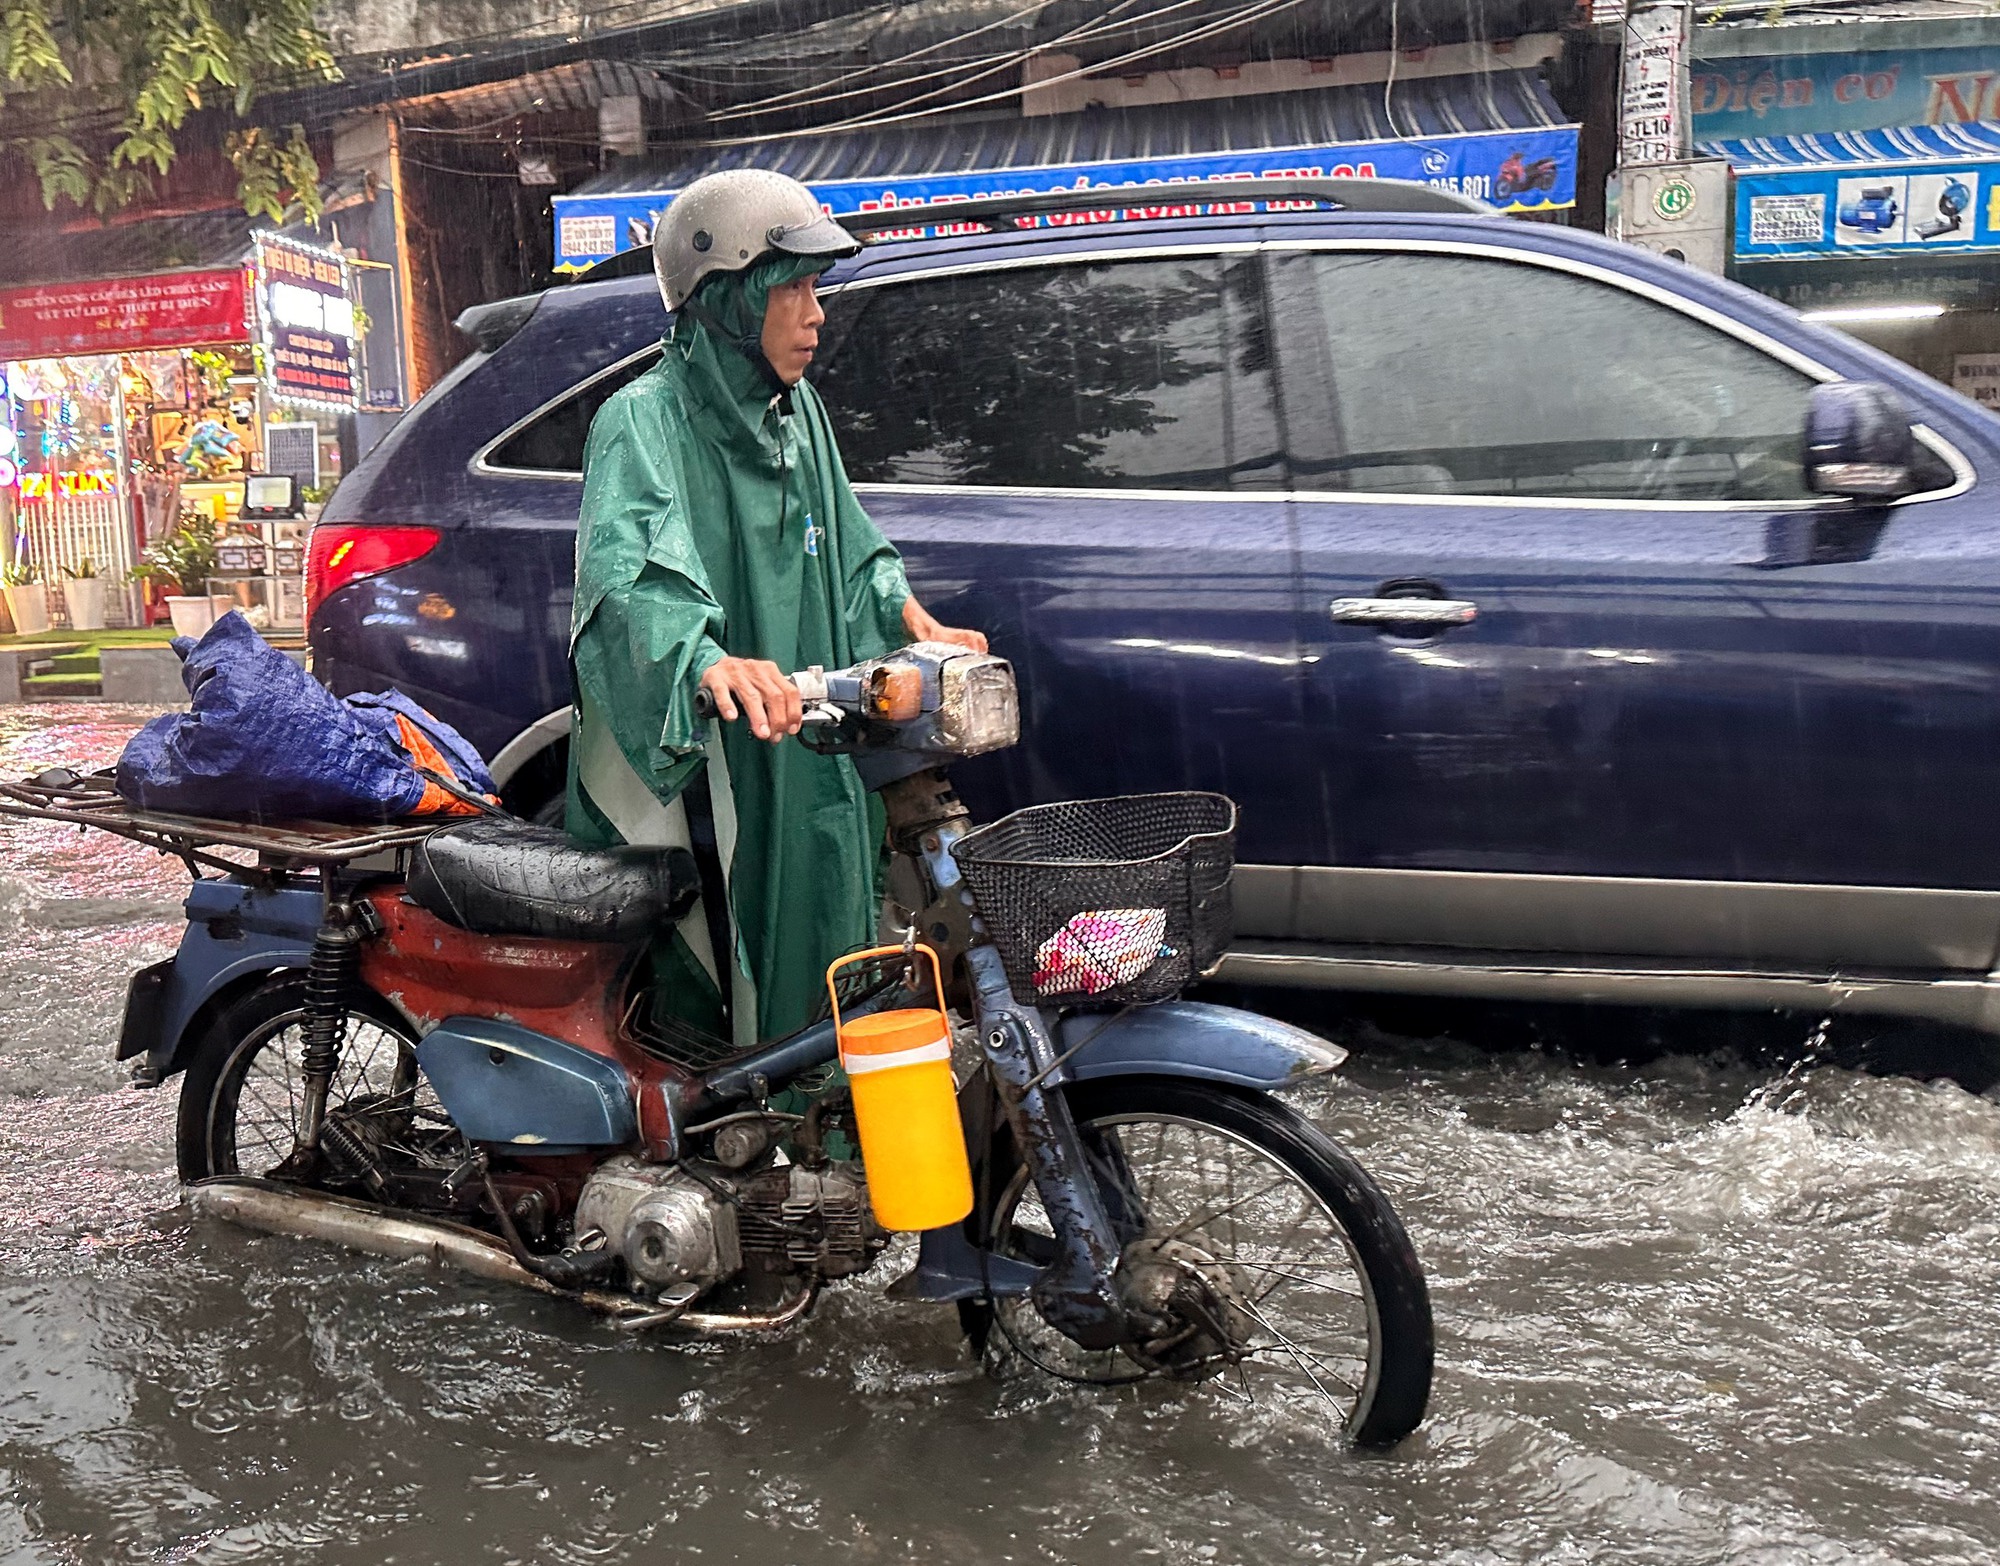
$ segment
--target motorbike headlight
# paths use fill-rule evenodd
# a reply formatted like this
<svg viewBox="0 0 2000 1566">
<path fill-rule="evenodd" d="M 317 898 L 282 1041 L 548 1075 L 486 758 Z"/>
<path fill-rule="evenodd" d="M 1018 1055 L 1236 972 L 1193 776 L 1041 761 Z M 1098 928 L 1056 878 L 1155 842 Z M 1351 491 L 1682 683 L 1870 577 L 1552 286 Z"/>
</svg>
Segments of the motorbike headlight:
<svg viewBox="0 0 2000 1566">
<path fill-rule="evenodd" d="M 976 654 L 950 660 L 940 669 L 940 709 L 937 715 L 937 732 L 955 754 L 970 756 L 1016 744 L 1020 734 L 1017 690 L 1011 665 L 1005 659 Z"/>
<path fill-rule="evenodd" d="M 923 670 L 914 664 L 886 662 L 875 668 L 868 677 L 864 710 L 870 718 L 892 723 L 910 722 L 921 714 L 923 702 Z"/>
</svg>

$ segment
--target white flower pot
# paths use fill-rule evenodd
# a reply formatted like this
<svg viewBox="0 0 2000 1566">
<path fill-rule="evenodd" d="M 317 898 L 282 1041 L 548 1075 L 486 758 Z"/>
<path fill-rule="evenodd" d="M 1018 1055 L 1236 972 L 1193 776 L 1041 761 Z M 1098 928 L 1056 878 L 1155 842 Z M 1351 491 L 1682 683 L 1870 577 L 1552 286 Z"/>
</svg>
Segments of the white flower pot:
<svg viewBox="0 0 2000 1566">
<path fill-rule="evenodd" d="M 193 596 L 167 595 L 165 599 L 176 635 L 199 638 L 208 631 L 219 617 L 234 605 L 226 595 L 203 595 Z"/>
<path fill-rule="evenodd" d="M 8 585 L 5 590 L 9 611 L 13 620 L 16 634 L 27 635 L 46 632 L 50 627 L 46 590 L 41 584 L 31 583 L 19 586 Z"/>
<path fill-rule="evenodd" d="M 62 587 L 68 614 L 70 629 L 79 631 L 103 629 L 105 625 L 105 584 L 103 578 L 73 578 L 64 580 Z"/>
</svg>

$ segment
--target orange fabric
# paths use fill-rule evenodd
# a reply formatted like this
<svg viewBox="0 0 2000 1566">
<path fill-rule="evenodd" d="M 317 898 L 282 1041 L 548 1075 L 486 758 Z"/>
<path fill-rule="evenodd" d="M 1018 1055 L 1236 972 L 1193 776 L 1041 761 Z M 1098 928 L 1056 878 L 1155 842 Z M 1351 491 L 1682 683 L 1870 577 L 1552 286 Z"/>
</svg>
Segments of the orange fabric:
<svg viewBox="0 0 2000 1566">
<path fill-rule="evenodd" d="M 402 745 L 410 754 L 415 766 L 448 777 L 456 776 L 450 763 L 417 725 L 405 715 L 397 714 L 396 721 Z M 474 815 L 480 813 L 476 806 L 458 798 L 426 778 L 423 794 L 412 815 Z"/>
</svg>

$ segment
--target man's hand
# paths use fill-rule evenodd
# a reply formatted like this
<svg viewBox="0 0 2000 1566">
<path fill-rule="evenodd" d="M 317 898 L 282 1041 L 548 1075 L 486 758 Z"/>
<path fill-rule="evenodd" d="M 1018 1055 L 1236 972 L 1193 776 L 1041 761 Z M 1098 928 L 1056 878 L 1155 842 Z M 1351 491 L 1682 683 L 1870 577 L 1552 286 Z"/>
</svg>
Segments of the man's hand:
<svg viewBox="0 0 2000 1566">
<path fill-rule="evenodd" d="M 913 596 L 906 600 L 903 612 L 903 620 L 906 631 L 914 642 L 939 642 L 963 646 L 981 654 L 989 650 L 986 636 L 975 630 L 947 627 L 926 612 Z"/>
<path fill-rule="evenodd" d="M 698 683 L 713 696 L 719 716 L 725 721 L 734 721 L 742 711 L 755 737 L 779 743 L 802 728 L 802 703 L 797 689 L 774 662 L 725 656 L 706 671 Z"/>
</svg>

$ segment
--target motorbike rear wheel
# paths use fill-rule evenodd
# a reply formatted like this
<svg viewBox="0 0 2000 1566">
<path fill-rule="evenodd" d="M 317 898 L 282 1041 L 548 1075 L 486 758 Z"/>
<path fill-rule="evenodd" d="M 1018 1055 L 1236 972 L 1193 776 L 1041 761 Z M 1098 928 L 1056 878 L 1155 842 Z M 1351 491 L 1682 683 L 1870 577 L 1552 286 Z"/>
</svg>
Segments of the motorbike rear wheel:
<svg viewBox="0 0 2000 1566">
<path fill-rule="evenodd" d="M 1401 1439 L 1422 1422 L 1432 1375 L 1435 1344 L 1427 1290 L 1415 1250 L 1385 1195 L 1347 1153 L 1296 1111 L 1269 1096 L 1181 1079 L 1129 1077 L 1072 1085 L 1066 1091 L 1104 1201 L 1122 1231 L 1124 1292 L 1155 1305 L 1171 1326 L 1154 1337 L 1109 1350 L 1082 1349 L 1043 1319 L 1030 1296 L 996 1300 L 989 1321 L 1022 1360 L 1063 1379 L 1102 1385 L 1161 1378 L 1199 1384 L 1247 1405 L 1279 1405 L 1333 1412 L 1356 1443 L 1381 1447 Z M 986 1228 L 992 1249 L 1040 1265 L 1054 1254 L 1053 1230 L 1023 1167 L 1011 1159 L 994 1173 L 1001 1186 Z M 979 1337 L 984 1311 L 976 1307 L 966 1323 Z"/>
<path fill-rule="evenodd" d="M 224 1005 L 201 1035 L 183 1079 L 177 1121 L 178 1166 L 184 1182 L 228 1175 L 264 1176 L 283 1163 L 293 1150 L 302 1102 L 305 976 L 288 970 Z M 357 1132 L 368 1151 L 430 1165 L 463 1144 L 416 1066 L 414 1028 L 385 1002 L 369 994 L 353 1000 L 338 1069 L 328 1097 L 328 1117 Z"/>
</svg>

